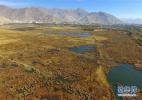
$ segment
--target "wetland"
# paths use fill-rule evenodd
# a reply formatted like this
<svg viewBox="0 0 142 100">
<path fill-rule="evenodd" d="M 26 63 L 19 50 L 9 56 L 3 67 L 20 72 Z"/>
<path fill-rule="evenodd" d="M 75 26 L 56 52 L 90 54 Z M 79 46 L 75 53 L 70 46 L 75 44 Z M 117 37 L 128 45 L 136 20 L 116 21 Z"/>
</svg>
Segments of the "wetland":
<svg viewBox="0 0 142 100">
<path fill-rule="evenodd" d="M 33 99 L 41 100 L 45 99 L 50 100 L 50 98 L 56 98 L 55 100 L 95 100 L 114 100 L 116 95 L 114 90 L 113 85 L 119 82 L 122 84 L 135 85 L 141 90 L 141 70 L 136 70 L 137 66 L 132 66 L 129 64 L 136 65 L 140 66 L 137 68 L 142 68 L 142 47 L 136 42 L 134 38 L 124 34 L 122 30 L 105 29 L 97 31 L 93 31 L 95 28 L 89 31 L 85 28 L 81 26 L 57 26 L 39 25 L 33 24 L 23 25 L 12 24 L 8 25 L 4 25 L 0 27 L 0 85 L 0 100 L 11 99 L 18 99 L 35 100 Z M 137 99 L 140 100 L 141 96 L 141 92 L 139 92 Z M 133 98 L 122 98 L 125 100 L 130 100 Z M 119 66 L 118 63 L 123 63 Z M 117 65 L 118 67 L 112 67 Z M 123 64 L 124 63 L 130 63 L 128 64 Z"/>
</svg>

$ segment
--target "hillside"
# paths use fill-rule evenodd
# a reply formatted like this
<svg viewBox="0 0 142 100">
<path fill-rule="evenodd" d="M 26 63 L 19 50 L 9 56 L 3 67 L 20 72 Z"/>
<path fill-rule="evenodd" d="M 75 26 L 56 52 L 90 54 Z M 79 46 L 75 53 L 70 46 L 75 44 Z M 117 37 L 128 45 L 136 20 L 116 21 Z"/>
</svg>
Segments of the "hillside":
<svg viewBox="0 0 142 100">
<path fill-rule="evenodd" d="M 7 18 L 0 16 L 0 25 L 7 24 L 7 23 L 11 23 L 11 20 Z"/>
<path fill-rule="evenodd" d="M 57 23 L 61 23 L 78 24 L 103 24 L 107 25 L 114 24 L 118 24 L 122 23 L 119 19 L 111 15 L 104 12 L 91 12 L 85 11 L 85 10 L 80 8 L 76 9 L 59 9 L 55 8 L 51 9 L 37 7 L 23 8 L 13 8 L 1 5 L 0 8 L 0 16 L 2 16 L 13 21 L 13 22 L 24 23 Z"/>
<path fill-rule="evenodd" d="M 133 19 L 127 18 L 122 18 L 121 20 L 126 23 L 131 24 L 142 24 L 142 19 L 140 18 Z"/>
</svg>

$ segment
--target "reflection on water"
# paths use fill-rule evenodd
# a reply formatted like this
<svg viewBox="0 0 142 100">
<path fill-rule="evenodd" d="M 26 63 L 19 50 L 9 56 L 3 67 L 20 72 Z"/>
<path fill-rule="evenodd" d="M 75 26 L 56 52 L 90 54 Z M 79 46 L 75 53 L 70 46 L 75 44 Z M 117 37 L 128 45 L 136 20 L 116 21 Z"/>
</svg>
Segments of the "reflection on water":
<svg viewBox="0 0 142 100">
<path fill-rule="evenodd" d="M 83 53 L 91 51 L 95 51 L 96 50 L 95 46 L 78 46 L 80 47 L 75 47 L 69 48 L 69 50 L 77 53 Z"/>
<path fill-rule="evenodd" d="M 116 95 L 117 93 L 117 88 L 116 83 L 118 83 L 122 85 L 131 86 L 136 86 L 141 89 L 142 89 L 142 71 L 140 70 L 135 69 L 133 65 L 127 64 L 123 64 L 119 66 L 111 69 L 108 74 L 107 79 L 108 77 L 108 80 L 112 86 L 112 87 Z"/>
<path fill-rule="evenodd" d="M 82 33 L 68 32 L 62 32 L 52 33 L 48 32 L 43 34 L 50 35 L 57 35 L 64 36 L 77 37 L 88 37 L 92 35 L 91 33 Z"/>
<path fill-rule="evenodd" d="M 37 30 L 36 27 L 26 27 L 22 28 L 16 28 L 12 30 L 21 31 L 28 31 Z"/>
<path fill-rule="evenodd" d="M 65 36 L 78 37 L 88 37 L 92 35 L 89 33 L 71 33 L 65 32 L 67 33 L 62 32 L 57 34 Z"/>
</svg>

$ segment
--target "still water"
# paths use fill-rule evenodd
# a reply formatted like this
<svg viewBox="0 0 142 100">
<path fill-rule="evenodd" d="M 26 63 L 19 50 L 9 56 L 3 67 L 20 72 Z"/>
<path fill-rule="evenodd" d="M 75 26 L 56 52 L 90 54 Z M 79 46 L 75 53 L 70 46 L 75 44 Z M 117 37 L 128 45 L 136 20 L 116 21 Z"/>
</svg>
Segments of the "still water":
<svg viewBox="0 0 142 100">
<path fill-rule="evenodd" d="M 88 46 L 81 46 L 69 48 L 70 51 L 77 53 L 83 53 L 91 51 L 95 51 L 96 50 L 95 46 L 91 46 L 87 45 Z"/>
<path fill-rule="evenodd" d="M 116 96 L 117 94 L 117 88 L 116 83 L 119 83 L 123 85 L 130 86 L 138 86 L 136 87 L 142 89 L 142 70 L 139 70 L 135 69 L 133 65 L 127 64 L 122 64 L 118 66 L 111 69 L 108 74 L 107 76 L 108 80 L 112 87 L 115 93 Z M 122 99 L 117 97 L 117 99 L 121 100 Z"/>
</svg>

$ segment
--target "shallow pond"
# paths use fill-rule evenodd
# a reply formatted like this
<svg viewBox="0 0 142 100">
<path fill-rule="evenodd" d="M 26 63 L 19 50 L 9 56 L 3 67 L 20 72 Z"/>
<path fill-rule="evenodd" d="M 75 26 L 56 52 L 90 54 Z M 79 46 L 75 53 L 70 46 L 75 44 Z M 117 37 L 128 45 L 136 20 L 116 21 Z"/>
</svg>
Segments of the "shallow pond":
<svg viewBox="0 0 142 100">
<path fill-rule="evenodd" d="M 96 50 L 95 46 L 91 46 L 87 45 L 88 46 L 82 46 L 69 48 L 70 51 L 78 53 L 83 53 L 91 51 L 95 51 Z"/>
<path fill-rule="evenodd" d="M 28 31 L 37 30 L 36 27 L 25 27 L 21 28 L 16 28 L 12 30 L 21 31 Z"/>
<path fill-rule="evenodd" d="M 87 37 L 91 36 L 91 33 L 72 33 L 64 32 L 66 33 L 62 32 L 57 34 L 65 36 L 78 37 Z"/>
<path fill-rule="evenodd" d="M 123 85 L 130 86 L 136 86 L 141 89 L 142 89 L 142 70 L 139 70 L 135 69 L 133 65 L 127 64 L 121 64 L 120 66 L 112 68 L 109 72 L 107 76 L 108 80 L 112 86 L 113 89 L 115 93 L 116 96 L 117 94 L 117 88 L 116 83 L 119 83 Z M 120 100 L 122 99 L 120 98 L 116 97 Z"/>
<path fill-rule="evenodd" d="M 84 33 L 70 32 L 65 32 L 51 33 L 47 33 L 49 32 L 43 34 L 50 35 L 58 35 L 63 36 L 76 37 L 88 37 L 92 35 L 91 33 Z"/>
</svg>

